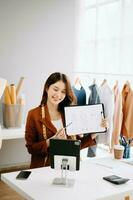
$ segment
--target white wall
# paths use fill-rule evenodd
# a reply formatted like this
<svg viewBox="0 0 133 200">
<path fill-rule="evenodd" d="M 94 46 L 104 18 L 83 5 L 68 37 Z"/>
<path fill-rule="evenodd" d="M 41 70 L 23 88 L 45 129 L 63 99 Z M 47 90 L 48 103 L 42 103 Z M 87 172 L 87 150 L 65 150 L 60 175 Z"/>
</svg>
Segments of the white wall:
<svg viewBox="0 0 133 200">
<path fill-rule="evenodd" d="M 21 76 L 25 76 L 26 78 L 22 92 L 25 93 L 26 101 L 25 116 L 28 110 L 34 106 L 37 106 L 40 102 L 44 83 L 47 76 L 52 72 L 59 71 L 70 74 L 73 68 L 74 62 L 74 56 L 75 12 L 75 0 L 0 0 L 0 76 L 8 80 L 9 84 L 13 83 L 17 84 Z M 0 155 L 0 166 L 21 162 L 23 163 L 29 160 L 29 156 L 27 154 L 24 140 L 16 140 L 14 141 L 8 141 L 3 143 Z M 22 154 L 20 158 L 20 153 Z"/>
<path fill-rule="evenodd" d="M 75 0 L 4 0 L 0 0 L 0 68 L 0 76 L 6 78 L 9 83 L 13 83 L 17 84 L 21 75 L 26 77 L 23 90 L 26 96 L 26 111 L 40 103 L 44 82 L 47 76 L 52 72 L 57 71 L 61 71 L 65 73 L 69 73 L 72 69 L 74 64 L 74 34 L 75 28 L 74 24 L 75 16 Z"/>
</svg>

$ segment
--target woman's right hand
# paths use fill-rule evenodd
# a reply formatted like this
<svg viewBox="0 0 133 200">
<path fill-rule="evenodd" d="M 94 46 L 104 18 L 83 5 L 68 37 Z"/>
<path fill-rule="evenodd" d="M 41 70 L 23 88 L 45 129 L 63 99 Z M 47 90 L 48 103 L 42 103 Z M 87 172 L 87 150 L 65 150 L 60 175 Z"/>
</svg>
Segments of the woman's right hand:
<svg viewBox="0 0 133 200">
<path fill-rule="evenodd" d="M 56 135 L 53 137 L 60 139 L 67 139 L 64 128 L 61 128 L 61 129 L 57 131 Z"/>
<path fill-rule="evenodd" d="M 46 140 L 47 145 L 49 148 L 50 142 L 49 140 L 53 138 L 54 140 L 54 138 L 61 139 L 67 139 L 64 128 L 63 128 L 59 130 L 58 130 L 56 134 L 50 138 Z"/>
</svg>

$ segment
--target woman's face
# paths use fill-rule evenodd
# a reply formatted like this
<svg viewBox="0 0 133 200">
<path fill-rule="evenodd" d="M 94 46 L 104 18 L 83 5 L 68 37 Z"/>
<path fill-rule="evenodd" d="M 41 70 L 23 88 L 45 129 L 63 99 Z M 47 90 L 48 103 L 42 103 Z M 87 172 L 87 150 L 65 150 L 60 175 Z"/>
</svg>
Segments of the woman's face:
<svg viewBox="0 0 133 200">
<path fill-rule="evenodd" d="M 49 88 L 47 90 L 47 97 L 48 95 L 47 103 L 50 103 L 54 105 L 58 105 L 59 103 L 63 101 L 66 95 L 66 86 L 64 82 L 63 81 L 59 81 L 49 86 Z"/>
</svg>

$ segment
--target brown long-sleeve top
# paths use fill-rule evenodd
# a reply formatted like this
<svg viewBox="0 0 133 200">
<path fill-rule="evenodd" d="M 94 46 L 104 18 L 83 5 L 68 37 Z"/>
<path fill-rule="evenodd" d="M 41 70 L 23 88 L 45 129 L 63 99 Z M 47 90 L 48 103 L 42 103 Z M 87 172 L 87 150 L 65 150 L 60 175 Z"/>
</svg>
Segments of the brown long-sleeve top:
<svg viewBox="0 0 133 200">
<path fill-rule="evenodd" d="M 51 122 L 49 112 L 47 106 L 44 106 L 45 114 L 45 118 L 42 119 L 41 111 L 41 107 L 39 106 L 29 111 L 27 118 L 26 126 L 25 130 L 25 134 L 26 146 L 28 150 L 28 151 L 31 155 L 31 163 L 30 167 L 33 168 L 41 167 L 50 165 L 49 152 L 49 148 L 51 148 L 47 146 L 46 139 L 44 139 L 43 132 L 43 124 L 44 124 L 46 128 L 46 132 L 47 138 L 48 139 L 55 135 L 57 131 L 57 130 Z M 91 136 L 89 134 L 88 136 L 81 138 L 78 136 L 75 138 L 81 140 L 81 149 L 85 148 L 89 146 L 95 145 L 95 140 L 92 140 Z M 62 119 L 64 125 L 65 121 L 64 123 L 64 117 L 62 114 Z M 71 139 L 69 135 L 68 140 L 69 138 Z"/>
<path fill-rule="evenodd" d="M 133 90 L 132 90 L 129 82 L 126 82 L 123 87 L 122 93 L 122 97 L 123 111 L 123 118 L 121 131 L 122 135 L 123 135 L 127 138 L 125 139 L 129 139 L 133 138 Z"/>
</svg>

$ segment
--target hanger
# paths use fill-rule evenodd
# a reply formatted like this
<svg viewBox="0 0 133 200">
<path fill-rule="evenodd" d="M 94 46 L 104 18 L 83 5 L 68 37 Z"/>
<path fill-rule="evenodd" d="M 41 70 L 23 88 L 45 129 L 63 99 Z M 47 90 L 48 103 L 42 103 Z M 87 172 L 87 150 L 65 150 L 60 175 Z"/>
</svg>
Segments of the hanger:
<svg viewBox="0 0 133 200">
<path fill-rule="evenodd" d="M 115 85 L 118 86 L 118 80 L 116 80 Z"/>
<path fill-rule="evenodd" d="M 74 86 L 75 88 L 80 89 L 82 86 L 81 82 L 79 77 L 77 77 L 75 81 Z"/>
<path fill-rule="evenodd" d="M 125 92 L 127 92 L 128 93 L 131 89 L 130 82 L 127 80 L 124 87 L 125 87 Z"/>
<path fill-rule="evenodd" d="M 130 83 L 127 79 L 126 84 L 126 85 L 130 86 Z"/>
<path fill-rule="evenodd" d="M 96 82 L 96 79 L 94 77 L 93 79 L 93 83 L 95 86 Z"/>
<path fill-rule="evenodd" d="M 118 87 L 118 80 L 116 80 L 113 88 L 114 88 L 114 89 Z"/>
<path fill-rule="evenodd" d="M 78 76 L 75 80 L 75 85 L 78 84 L 80 84 L 82 86 L 81 82 L 79 77 Z"/>
<path fill-rule="evenodd" d="M 102 86 L 107 82 L 107 81 L 108 80 L 104 79 L 101 85 Z"/>
</svg>

